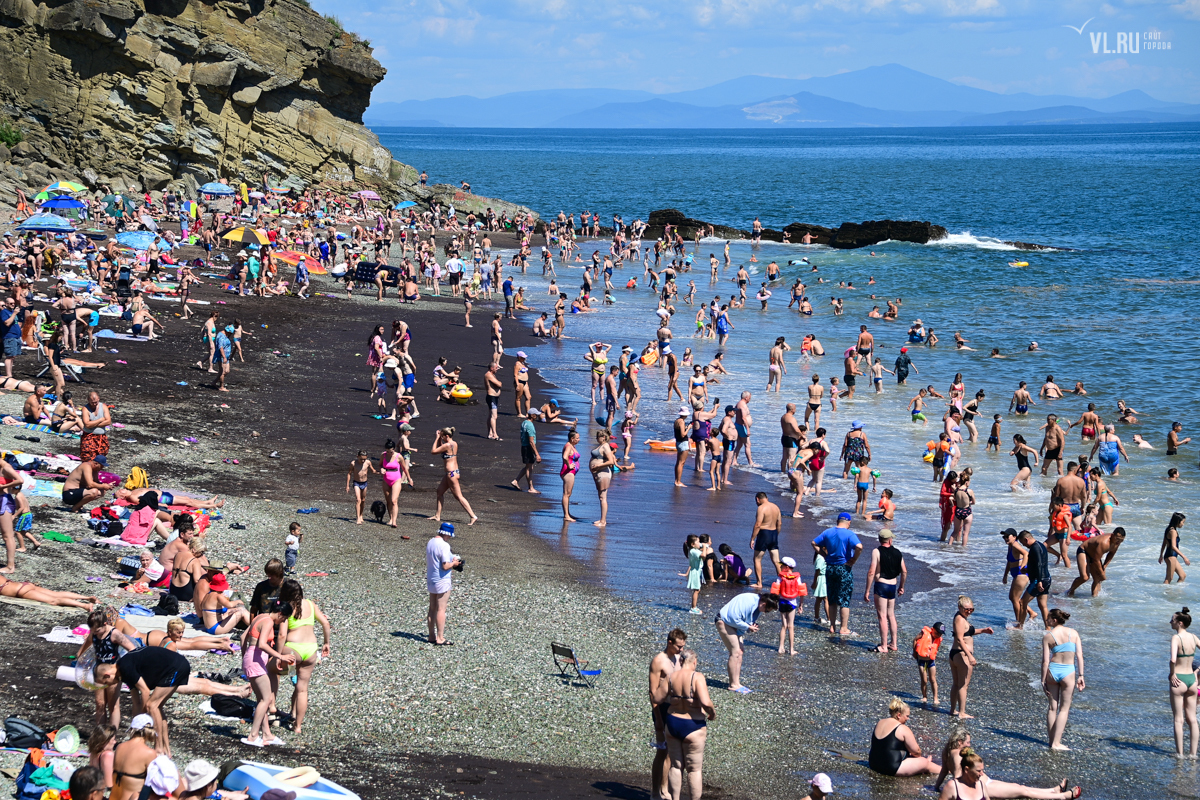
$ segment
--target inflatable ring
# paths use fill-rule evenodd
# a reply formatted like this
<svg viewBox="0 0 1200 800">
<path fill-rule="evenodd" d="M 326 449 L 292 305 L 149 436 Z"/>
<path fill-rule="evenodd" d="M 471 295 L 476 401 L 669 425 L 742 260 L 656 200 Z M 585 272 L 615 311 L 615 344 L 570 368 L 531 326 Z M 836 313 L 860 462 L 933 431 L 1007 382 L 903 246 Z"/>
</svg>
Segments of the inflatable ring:
<svg viewBox="0 0 1200 800">
<path fill-rule="evenodd" d="M 320 779 L 320 774 L 315 768 L 308 766 L 304 766 L 277 773 L 274 777 L 277 781 L 291 785 L 301 787 L 310 786 Z"/>
<path fill-rule="evenodd" d="M 449 395 L 460 405 L 464 405 L 473 397 L 473 392 L 465 384 L 459 383 L 454 386 Z"/>
</svg>

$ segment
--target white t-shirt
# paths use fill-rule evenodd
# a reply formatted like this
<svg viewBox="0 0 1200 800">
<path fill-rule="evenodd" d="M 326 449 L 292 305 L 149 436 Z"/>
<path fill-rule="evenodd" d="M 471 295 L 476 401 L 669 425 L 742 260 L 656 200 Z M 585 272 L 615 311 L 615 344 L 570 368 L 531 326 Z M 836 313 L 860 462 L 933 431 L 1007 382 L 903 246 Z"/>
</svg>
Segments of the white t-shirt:
<svg viewBox="0 0 1200 800">
<path fill-rule="evenodd" d="M 285 546 L 287 550 L 294 550 L 298 551 L 300 540 L 295 534 L 289 533 L 285 539 Z"/>
<path fill-rule="evenodd" d="M 426 553 L 427 557 L 427 589 L 429 593 L 436 594 L 449 591 L 452 583 L 451 570 L 443 569 L 443 564 L 453 561 L 455 557 L 451 550 L 450 545 L 439 535 L 432 538 L 427 545 Z"/>
<path fill-rule="evenodd" d="M 457 258 L 452 258 L 444 263 L 448 274 L 457 274 L 462 272 L 465 266 L 463 261 Z"/>
</svg>

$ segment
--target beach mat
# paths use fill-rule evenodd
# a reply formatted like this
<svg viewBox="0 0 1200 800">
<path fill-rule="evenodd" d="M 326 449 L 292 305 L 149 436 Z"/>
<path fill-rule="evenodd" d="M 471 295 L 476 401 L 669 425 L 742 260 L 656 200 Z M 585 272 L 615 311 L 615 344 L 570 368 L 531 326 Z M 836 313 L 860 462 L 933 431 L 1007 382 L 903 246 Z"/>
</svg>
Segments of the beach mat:
<svg viewBox="0 0 1200 800">
<path fill-rule="evenodd" d="M 117 333 L 109 329 L 105 329 L 94 333 L 95 338 L 117 339 L 120 340 L 145 342 L 151 341 L 146 337 L 142 336 L 135 336 L 131 334 Z"/>
<path fill-rule="evenodd" d="M 0 597 L 0 603 L 29 608 L 38 609 L 51 610 L 63 612 L 84 613 L 81 609 L 72 607 L 56 606 L 49 605 L 35 601 L 18 598 Z"/>
<path fill-rule="evenodd" d="M 53 431 L 48 425 L 35 423 L 27 423 L 19 427 L 21 427 L 41 433 L 58 436 L 64 438 L 80 439 L 79 434 L 68 432 L 66 433 Z"/>
</svg>

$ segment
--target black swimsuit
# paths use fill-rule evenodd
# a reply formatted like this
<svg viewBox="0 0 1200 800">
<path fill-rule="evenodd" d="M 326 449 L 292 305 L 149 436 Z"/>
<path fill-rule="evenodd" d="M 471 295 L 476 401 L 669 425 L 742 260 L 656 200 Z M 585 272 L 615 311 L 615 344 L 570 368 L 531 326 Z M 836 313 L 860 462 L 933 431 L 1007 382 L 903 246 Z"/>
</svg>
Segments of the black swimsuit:
<svg viewBox="0 0 1200 800">
<path fill-rule="evenodd" d="M 884 737 L 878 739 L 872 731 L 872 737 L 868 760 L 871 769 L 884 775 L 895 776 L 904 760 L 909 757 L 907 746 L 896 737 L 896 731 L 900 726 L 898 725 Z"/>
<path fill-rule="evenodd" d="M 187 582 L 181 586 L 175 586 L 172 580 L 168 590 L 169 594 L 184 602 L 191 602 L 194 596 L 195 586 L 194 577 L 187 568 L 196 559 L 193 557 L 192 561 L 189 561 L 185 568 L 177 568 L 173 570 L 173 576 L 183 572 L 187 577 Z"/>
</svg>

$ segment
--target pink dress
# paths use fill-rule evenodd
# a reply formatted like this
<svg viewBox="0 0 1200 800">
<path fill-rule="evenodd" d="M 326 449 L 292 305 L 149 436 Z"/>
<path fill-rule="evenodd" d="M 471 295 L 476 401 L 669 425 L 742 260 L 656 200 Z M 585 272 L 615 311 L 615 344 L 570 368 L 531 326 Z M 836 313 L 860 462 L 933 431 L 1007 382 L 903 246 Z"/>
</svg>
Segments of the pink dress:
<svg viewBox="0 0 1200 800">
<path fill-rule="evenodd" d="M 380 357 L 380 353 L 384 346 L 381 337 L 375 335 L 371 342 L 371 348 L 367 358 L 367 366 L 378 367 L 382 366 L 382 361 Z"/>
</svg>

